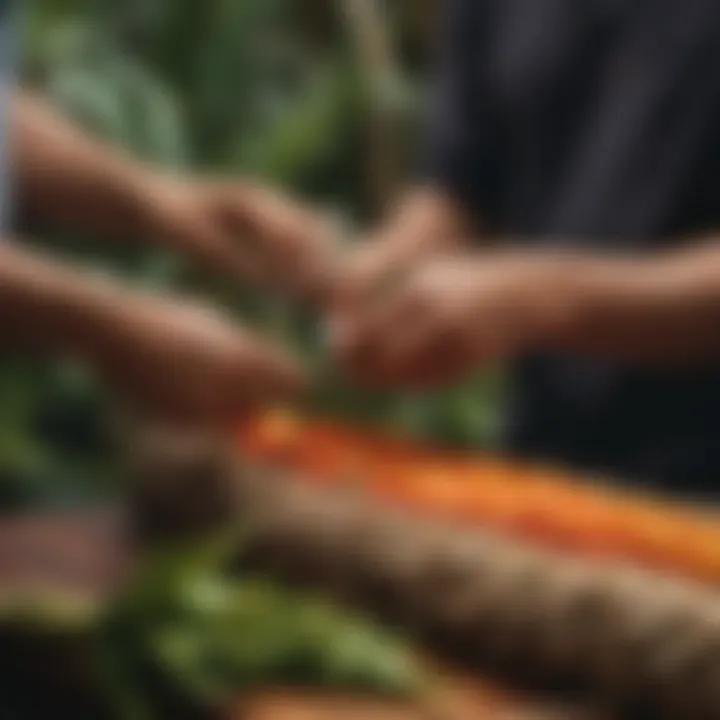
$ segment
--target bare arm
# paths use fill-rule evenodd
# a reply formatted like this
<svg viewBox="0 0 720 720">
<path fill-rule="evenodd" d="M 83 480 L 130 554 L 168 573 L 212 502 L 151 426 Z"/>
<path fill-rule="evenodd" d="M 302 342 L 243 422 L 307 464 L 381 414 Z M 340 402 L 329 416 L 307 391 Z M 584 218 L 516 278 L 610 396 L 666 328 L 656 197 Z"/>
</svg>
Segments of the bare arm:
<svg viewBox="0 0 720 720">
<path fill-rule="evenodd" d="M 39 98 L 25 92 L 19 92 L 13 99 L 11 122 L 11 143 L 19 203 L 34 215 L 50 222 L 75 229 L 111 236 L 127 237 L 147 234 L 148 213 L 153 191 L 152 173 L 130 158 L 87 135 L 57 113 Z"/>
<path fill-rule="evenodd" d="M 123 401 L 146 413 L 175 421 L 232 426 L 244 413 L 293 395 L 303 387 L 302 369 L 282 350 L 252 335 L 212 309 L 129 291 L 118 285 L 13 246 L 10 242 L 0 245 L 0 352 L 28 352 L 69 356 L 87 362 L 123 397 Z"/>
<path fill-rule="evenodd" d="M 539 351 L 563 352 L 619 362 L 669 368 L 711 366 L 720 361 L 720 241 L 638 257 L 614 257 L 521 250 L 495 250 L 456 253 L 422 262 L 403 279 L 347 309 L 337 322 L 333 341 L 338 360 L 361 381 L 392 387 L 423 388 L 455 381 L 492 363 Z"/>
<path fill-rule="evenodd" d="M 12 146 L 19 201 L 32 215 L 65 228 L 117 240 L 156 244 L 183 254 L 198 265 L 243 281 L 265 284 L 307 300 L 319 296 L 325 283 L 325 269 L 334 259 L 336 249 L 324 223 L 314 212 L 291 199 L 247 181 L 218 182 L 160 172 L 91 137 L 60 116 L 40 99 L 21 92 L 15 99 L 12 118 Z"/>
<path fill-rule="evenodd" d="M 3 240 L 0 246 L 0 349 L 72 355 L 87 360 L 93 360 L 103 352 L 108 340 L 108 332 L 114 323 L 117 305 L 122 296 L 112 290 L 112 286 L 96 279 L 91 275 L 76 271 Z"/>
<path fill-rule="evenodd" d="M 565 350 L 622 360 L 655 363 L 675 363 L 714 362 L 720 359 L 720 241 L 633 259 L 570 258 L 559 262 L 545 280 L 547 293 L 556 293 L 562 309 L 561 320 L 549 333 L 546 344 Z"/>
</svg>

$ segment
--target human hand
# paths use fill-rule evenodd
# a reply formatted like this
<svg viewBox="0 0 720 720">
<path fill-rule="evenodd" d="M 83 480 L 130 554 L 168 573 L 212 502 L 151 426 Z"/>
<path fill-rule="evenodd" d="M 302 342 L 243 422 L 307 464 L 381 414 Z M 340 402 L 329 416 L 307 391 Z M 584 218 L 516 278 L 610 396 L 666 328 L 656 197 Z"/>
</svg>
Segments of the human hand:
<svg viewBox="0 0 720 720">
<path fill-rule="evenodd" d="M 431 188 L 423 188 L 415 191 L 402 203 L 388 222 L 368 239 L 349 249 L 335 277 L 335 283 L 329 307 L 332 324 L 343 323 L 344 316 L 353 313 L 353 307 L 363 307 L 385 288 L 397 285 L 414 267 L 435 257 L 464 249 L 468 240 L 474 236 L 474 225 L 463 208 L 447 194 Z"/>
<path fill-rule="evenodd" d="M 145 227 L 151 241 L 159 241 L 210 269 L 257 284 L 262 284 L 304 300 L 316 302 L 324 297 L 331 278 L 339 245 L 332 236 L 329 225 L 312 211 L 279 194 L 256 185 L 235 182 L 225 183 L 187 180 L 157 175 L 148 184 Z"/>
<path fill-rule="evenodd" d="M 111 321 L 104 330 L 104 340 L 97 344 L 93 359 L 105 381 L 124 394 L 129 406 L 157 419 L 213 426 L 231 423 L 247 413 L 277 401 L 292 397 L 303 389 L 304 379 L 300 368 L 279 349 L 234 324 L 212 309 L 204 306 L 152 297 L 134 296 L 116 304 Z"/>
<path fill-rule="evenodd" d="M 343 342 L 339 340 L 345 329 L 350 329 L 350 335 L 354 334 L 353 328 L 367 315 L 368 308 L 373 307 L 379 298 L 385 296 L 390 289 L 399 287 L 408 277 L 412 276 L 413 269 L 422 264 L 433 253 L 420 251 L 405 240 L 407 236 L 391 232 L 381 234 L 359 242 L 347 254 L 338 272 L 334 273 L 334 282 L 325 305 L 327 334 L 332 345 L 342 346 Z M 345 353 L 340 352 L 341 360 Z M 351 356 L 354 351 L 347 351 Z"/>
<path fill-rule="evenodd" d="M 528 257 L 519 252 L 493 254 L 458 254 L 430 260 L 377 290 L 374 296 L 366 296 L 364 304 L 355 304 L 334 325 L 333 346 L 339 362 L 359 381 L 379 386 L 420 389 L 455 381 L 490 363 L 527 351 L 550 336 L 556 324 L 562 321 L 563 306 L 556 291 L 561 287 L 555 265 L 548 260 Z"/>
</svg>

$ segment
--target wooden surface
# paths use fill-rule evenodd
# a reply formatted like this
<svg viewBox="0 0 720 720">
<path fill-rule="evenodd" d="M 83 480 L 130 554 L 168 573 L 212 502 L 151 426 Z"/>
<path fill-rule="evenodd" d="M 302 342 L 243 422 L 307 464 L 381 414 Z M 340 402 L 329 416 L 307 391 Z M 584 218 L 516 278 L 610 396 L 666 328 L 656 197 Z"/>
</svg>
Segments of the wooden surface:
<svg viewBox="0 0 720 720">
<path fill-rule="evenodd" d="M 112 591 L 113 586 L 122 581 L 130 559 L 121 515 L 116 512 L 60 512 L 0 518 L 0 589 L 19 584 L 62 587 L 70 590 L 102 595 Z M 447 673 L 447 683 L 439 707 L 435 713 L 364 699 L 331 697 L 310 693 L 267 692 L 239 700 L 235 709 L 229 713 L 233 720 L 372 720 L 418 720 L 431 717 L 446 720 L 527 720 L 588 718 L 586 713 L 565 708 L 555 709 L 540 703 L 522 700 L 479 679 Z"/>
</svg>

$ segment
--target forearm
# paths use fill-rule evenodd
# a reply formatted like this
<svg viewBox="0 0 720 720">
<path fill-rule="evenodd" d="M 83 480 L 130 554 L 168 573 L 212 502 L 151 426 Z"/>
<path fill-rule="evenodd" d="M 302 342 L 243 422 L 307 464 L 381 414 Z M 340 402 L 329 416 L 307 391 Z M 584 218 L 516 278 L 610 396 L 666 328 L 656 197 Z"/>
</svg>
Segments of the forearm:
<svg viewBox="0 0 720 720">
<path fill-rule="evenodd" d="M 720 242 L 684 250 L 661 253 L 650 257 L 607 259 L 603 258 L 573 257 L 561 259 L 546 279 L 546 292 L 557 301 L 546 306 L 556 313 L 546 340 L 551 348 L 622 361 L 665 364 L 703 363 L 720 359 Z"/>
<path fill-rule="evenodd" d="M 109 334 L 116 325 L 116 313 L 121 304 L 120 294 L 113 285 L 96 279 L 88 273 L 77 271 L 14 245 L 6 240 L 0 246 L 0 351 L 21 352 L 33 352 L 56 355 L 68 355 L 93 362 L 109 346 Z"/>
<path fill-rule="evenodd" d="M 11 138 L 15 176 L 19 202 L 28 213 L 52 224 L 111 237 L 130 238 L 145 234 L 145 221 L 149 195 L 147 180 L 150 175 L 146 169 L 130 158 L 83 133 L 48 107 L 43 101 L 27 93 L 20 92 L 13 99 Z"/>
</svg>

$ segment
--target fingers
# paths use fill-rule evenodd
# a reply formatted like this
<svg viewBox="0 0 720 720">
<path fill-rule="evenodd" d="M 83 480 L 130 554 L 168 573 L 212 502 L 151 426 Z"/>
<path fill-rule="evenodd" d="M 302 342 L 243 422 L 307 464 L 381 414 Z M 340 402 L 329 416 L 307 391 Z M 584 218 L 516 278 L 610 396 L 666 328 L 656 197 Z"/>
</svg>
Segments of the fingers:
<svg viewBox="0 0 720 720">
<path fill-rule="evenodd" d="M 351 252 L 350 258 L 336 275 L 331 297 L 325 306 L 328 317 L 327 326 L 330 344 L 337 356 L 351 373 L 366 380 L 374 374 L 379 357 L 375 351 L 384 345 L 378 339 L 384 335 L 391 335 L 392 328 L 414 322 L 417 312 L 411 297 L 404 297 L 400 291 L 410 278 L 410 270 L 403 264 L 395 261 L 395 251 L 385 242 L 372 241 Z"/>
<path fill-rule="evenodd" d="M 348 372 L 359 381 L 375 386 L 419 390 L 455 381 L 495 355 L 502 348 L 503 330 L 493 316 L 493 303 L 476 304 L 476 291 L 462 281 L 461 272 L 451 272 L 443 263 L 434 263 L 400 276 L 396 276 L 383 287 L 377 287 L 372 293 L 335 316 L 333 346 L 336 356 Z"/>
<path fill-rule="evenodd" d="M 439 384 L 450 382 L 464 372 L 469 363 L 469 349 L 464 333 L 450 323 L 443 322 L 437 314 L 428 313 L 422 303 L 415 298 L 407 297 L 404 301 L 389 309 L 383 317 L 368 321 L 356 330 L 336 352 L 344 367 L 359 381 L 376 387 L 412 390 L 424 390 Z"/>
<path fill-rule="evenodd" d="M 200 382 L 204 390 L 199 409 L 200 419 L 217 427 L 232 427 L 249 414 L 297 399 L 305 390 L 307 383 L 305 375 L 301 367 L 290 355 L 258 338 L 242 333 L 238 333 L 235 347 L 222 357 L 214 359 L 204 380 Z"/>
<path fill-rule="evenodd" d="M 277 194 L 260 188 L 236 187 L 214 188 L 214 206 L 222 228 L 226 234 L 229 245 L 238 255 L 251 255 L 264 269 L 263 281 L 304 300 L 316 303 L 322 302 L 328 295 L 342 246 L 335 239 L 331 224 L 319 217 L 317 213 Z"/>
<path fill-rule="evenodd" d="M 317 307 L 327 307 L 332 298 L 341 262 L 343 250 L 342 244 L 337 240 L 330 222 L 313 217 L 288 224 L 286 239 L 287 253 L 284 264 L 284 270 L 281 274 L 286 288 L 291 294 L 304 300 Z"/>
<path fill-rule="evenodd" d="M 227 234 L 219 229 L 208 217 L 202 216 L 193 219 L 185 229 L 188 240 L 186 254 L 202 266 L 210 270 L 223 269 L 228 276 L 239 277 L 254 284 L 260 284 L 266 281 L 266 272 L 267 260 L 252 246 L 244 248 L 243 252 L 238 252 L 235 243 L 228 239 Z"/>
<path fill-rule="evenodd" d="M 368 303 L 362 312 L 347 315 L 343 320 L 336 323 L 334 336 L 332 342 L 335 353 L 342 361 L 346 368 L 358 376 L 368 378 L 379 375 L 381 368 L 385 367 L 397 351 L 397 342 L 400 337 L 406 337 L 408 333 L 423 334 L 425 324 L 420 304 L 411 292 L 399 292 L 396 296 L 385 301 L 378 299 Z"/>
<path fill-rule="evenodd" d="M 293 400 L 303 392 L 306 383 L 301 370 L 290 361 L 279 354 L 259 353 L 250 360 L 245 350 L 237 354 L 234 359 L 227 358 L 224 371 L 213 366 L 192 368 L 189 373 L 168 368 L 165 379 L 147 377 L 140 382 L 123 382 L 122 386 L 126 389 L 126 403 L 130 403 L 136 412 L 155 420 L 181 427 L 185 426 L 217 431 L 232 429 L 245 417 L 281 402 Z"/>
<path fill-rule="evenodd" d="M 143 302 L 133 307 L 127 306 L 123 315 L 122 344 L 116 344 L 117 352 L 105 358 L 100 369 L 113 387 L 123 390 L 126 404 L 149 418 L 172 423 L 217 429 L 232 427 L 246 414 L 299 396 L 305 388 L 306 380 L 302 368 L 289 354 L 233 325 L 232 321 L 203 305 L 168 302 L 153 298 L 143 298 Z"/>
<path fill-rule="evenodd" d="M 397 249 L 390 243 L 379 241 L 372 241 L 352 253 L 349 259 L 341 270 L 336 283 L 332 306 L 335 312 L 342 313 L 384 295 L 406 279 L 410 270 L 408 264 L 402 262 Z"/>
</svg>

